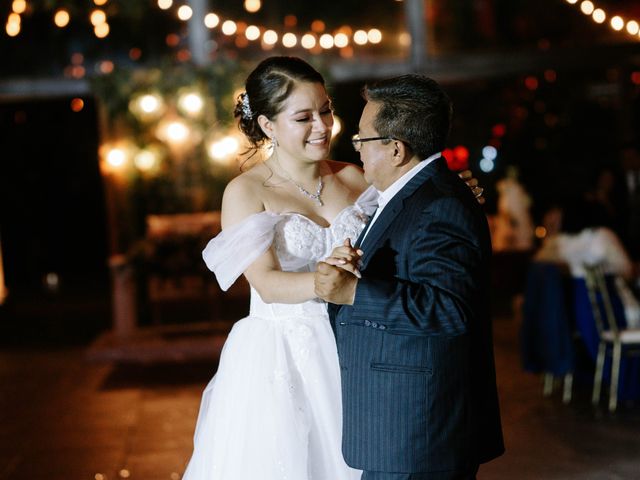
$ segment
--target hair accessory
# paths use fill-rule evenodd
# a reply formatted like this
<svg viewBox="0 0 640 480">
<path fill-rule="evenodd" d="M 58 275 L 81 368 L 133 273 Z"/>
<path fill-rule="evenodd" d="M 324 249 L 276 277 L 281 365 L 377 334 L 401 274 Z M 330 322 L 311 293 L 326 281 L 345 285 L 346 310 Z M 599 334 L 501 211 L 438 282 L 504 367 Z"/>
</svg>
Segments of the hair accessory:
<svg viewBox="0 0 640 480">
<path fill-rule="evenodd" d="M 249 102 L 249 97 L 248 95 L 245 91 L 244 93 L 240 95 L 242 96 L 241 103 L 242 112 L 243 116 L 250 120 L 251 120 L 253 115 Z"/>
</svg>

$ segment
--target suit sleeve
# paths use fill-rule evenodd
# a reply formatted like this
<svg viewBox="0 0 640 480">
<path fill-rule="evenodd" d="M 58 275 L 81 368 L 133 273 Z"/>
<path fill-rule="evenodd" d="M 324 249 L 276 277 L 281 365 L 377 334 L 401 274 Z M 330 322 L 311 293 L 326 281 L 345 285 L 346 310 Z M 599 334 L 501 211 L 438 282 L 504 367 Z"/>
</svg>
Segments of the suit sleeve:
<svg viewBox="0 0 640 480">
<path fill-rule="evenodd" d="M 481 273 L 487 255 L 482 252 L 479 215 L 455 197 L 444 197 L 433 202 L 421 213 L 420 221 L 410 226 L 413 230 L 402 254 L 398 258 L 405 262 L 407 275 L 383 276 L 368 275 L 365 269 L 358 284 L 351 319 L 361 321 L 373 318 L 381 319 L 388 333 L 408 335 L 461 335 L 467 333 L 473 313 L 474 300 L 479 294 L 479 282 L 487 281 Z"/>
</svg>

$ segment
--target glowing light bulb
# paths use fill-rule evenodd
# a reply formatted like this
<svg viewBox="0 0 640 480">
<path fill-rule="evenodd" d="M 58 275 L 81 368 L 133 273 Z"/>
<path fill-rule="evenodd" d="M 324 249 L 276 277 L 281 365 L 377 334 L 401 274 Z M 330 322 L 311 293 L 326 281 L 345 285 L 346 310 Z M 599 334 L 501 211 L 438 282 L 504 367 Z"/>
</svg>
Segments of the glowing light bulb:
<svg viewBox="0 0 640 480">
<path fill-rule="evenodd" d="M 166 131 L 167 137 L 169 141 L 177 143 L 181 143 L 185 141 L 188 137 L 190 132 L 188 127 L 183 123 L 179 121 L 175 121 L 170 123 L 167 127 Z"/>
<path fill-rule="evenodd" d="M 153 169 L 157 165 L 158 161 L 157 155 L 150 150 L 144 149 L 138 152 L 134 158 L 134 163 L 138 169 L 144 171 L 148 171 Z"/>
<path fill-rule="evenodd" d="M 619 16 L 616 16 L 612 17 L 610 22 L 611 26 L 614 30 L 619 31 L 623 29 L 625 24 L 624 20 Z"/>
<path fill-rule="evenodd" d="M 593 3 L 589 0 L 586 0 L 581 3 L 580 8 L 582 12 L 586 15 L 591 15 L 593 12 L 595 8 Z"/>
<path fill-rule="evenodd" d="M 368 41 L 373 44 L 377 44 L 381 42 L 382 38 L 382 34 L 380 30 L 374 28 L 374 29 L 369 30 L 367 34 Z"/>
<path fill-rule="evenodd" d="M 166 10 L 172 7 L 173 3 L 173 0 L 158 0 L 158 2 L 157 3 L 159 8 L 163 10 Z"/>
<path fill-rule="evenodd" d="M 486 158 L 483 158 L 480 162 L 480 168 L 483 172 L 488 173 L 494 170 L 495 166 L 494 160 L 490 160 Z"/>
<path fill-rule="evenodd" d="M 264 32 L 263 36 L 263 40 L 265 44 L 270 45 L 274 45 L 277 43 L 278 39 L 278 34 L 273 30 L 268 30 Z"/>
<path fill-rule="evenodd" d="M 335 46 L 339 48 L 343 48 L 347 46 L 349 42 L 349 37 L 344 33 L 337 33 L 334 37 L 334 42 Z"/>
<path fill-rule="evenodd" d="M 106 22 L 106 13 L 102 10 L 97 9 L 93 11 L 92 12 L 90 16 L 90 21 L 94 27 L 105 22 Z"/>
<path fill-rule="evenodd" d="M 218 26 L 220 22 L 220 20 L 219 16 L 214 13 L 209 13 L 205 16 L 204 20 L 205 26 L 210 29 L 212 29 Z"/>
<path fill-rule="evenodd" d="M 230 136 L 228 136 L 210 144 L 207 150 L 208 154 L 212 160 L 223 160 L 234 154 L 239 150 L 240 144 L 237 138 Z"/>
<path fill-rule="evenodd" d="M 496 159 L 497 155 L 497 150 L 495 147 L 491 146 L 485 146 L 482 150 L 483 157 L 487 159 L 492 161 Z"/>
<path fill-rule="evenodd" d="M 285 33 L 282 38 L 282 43 L 285 47 L 290 48 L 294 47 L 297 43 L 298 41 L 296 35 L 292 33 Z"/>
<path fill-rule="evenodd" d="M 14 0 L 12 4 L 12 10 L 17 14 L 21 14 L 25 12 L 27 7 L 27 4 L 25 0 Z"/>
<path fill-rule="evenodd" d="M 634 20 L 630 20 L 626 25 L 626 29 L 629 34 L 634 35 L 638 34 L 640 31 L 640 24 L 636 21 Z"/>
<path fill-rule="evenodd" d="M 354 34 L 353 38 L 355 43 L 359 45 L 364 45 L 369 42 L 368 41 L 368 37 L 367 33 L 363 30 L 357 30 Z"/>
<path fill-rule="evenodd" d="M 108 36 L 110 31 L 110 27 L 109 27 L 108 23 L 103 23 L 94 27 L 94 32 L 97 38 L 104 38 Z"/>
<path fill-rule="evenodd" d="M 179 108 L 185 112 L 190 115 L 197 115 L 202 111 L 204 106 L 204 102 L 202 98 L 199 94 L 192 92 L 181 95 L 178 101 Z"/>
<path fill-rule="evenodd" d="M 301 43 L 302 47 L 307 49 L 311 49 L 315 47 L 317 42 L 316 37 L 312 34 L 308 33 L 302 36 Z"/>
<path fill-rule="evenodd" d="M 230 20 L 226 20 L 222 25 L 222 31 L 225 35 L 229 36 L 234 34 L 237 30 L 237 25 L 234 21 Z"/>
<path fill-rule="evenodd" d="M 599 8 L 597 10 L 596 8 L 592 14 L 592 17 L 595 22 L 600 24 L 604 22 L 606 19 L 606 15 L 605 11 Z"/>
<path fill-rule="evenodd" d="M 54 22 L 58 27 L 62 28 L 68 25 L 70 21 L 70 16 L 67 10 L 62 9 L 57 11 L 56 12 L 54 16 Z"/>
<path fill-rule="evenodd" d="M 177 14 L 179 19 L 183 21 L 187 21 L 188 20 L 192 17 L 193 13 L 193 12 L 192 8 L 187 5 L 183 5 L 178 9 Z"/>
<path fill-rule="evenodd" d="M 320 37 L 319 42 L 320 46 L 325 49 L 329 49 L 333 47 L 334 45 L 334 40 L 332 35 L 327 33 L 325 33 Z"/>
<path fill-rule="evenodd" d="M 124 165 L 127 159 L 125 151 L 119 148 L 113 148 L 108 152 L 106 157 L 107 163 L 113 167 L 120 167 Z"/>
<path fill-rule="evenodd" d="M 254 13 L 259 11 L 260 10 L 262 5 L 261 0 L 245 0 L 244 5 L 245 10 L 250 13 Z"/>
<path fill-rule="evenodd" d="M 260 36 L 260 28 L 254 25 L 249 25 L 245 31 L 245 35 L 248 40 L 252 41 L 257 40 Z"/>
</svg>

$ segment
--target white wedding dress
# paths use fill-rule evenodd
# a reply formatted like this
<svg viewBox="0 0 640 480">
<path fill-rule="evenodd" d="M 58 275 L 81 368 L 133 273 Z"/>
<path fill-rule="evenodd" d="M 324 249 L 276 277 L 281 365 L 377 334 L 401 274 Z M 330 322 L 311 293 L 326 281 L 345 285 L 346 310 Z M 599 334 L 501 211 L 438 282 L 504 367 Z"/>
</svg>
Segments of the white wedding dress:
<svg viewBox="0 0 640 480">
<path fill-rule="evenodd" d="M 340 373 L 335 342 L 325 303 L 317 300 L 296 304 L 268 304 L 251 288 L 250 314 L 235 324 L 223 348 L 217 373 L 204 391 L 194 438 L 194 452 L 182 479 L 188 480 L 359 480 L 361 472 L 346 466 L 341 453 L 341 433 L 342 423 Z M 258 213 L 227 229 L 211 240 L 203 252 L 203 257 L 209 268 L 214 271 L 221 287 L 226 290 L 253 261 L 273 245 L 283 271 L 312 272 L 317 262 L 325 258 L 348 237 L 354 243 L 376 206 L 377 192 L 372 187 L 364 192 L 355 204 L 341 211 L 326 229 L 299 213 Z"/>
</svg>

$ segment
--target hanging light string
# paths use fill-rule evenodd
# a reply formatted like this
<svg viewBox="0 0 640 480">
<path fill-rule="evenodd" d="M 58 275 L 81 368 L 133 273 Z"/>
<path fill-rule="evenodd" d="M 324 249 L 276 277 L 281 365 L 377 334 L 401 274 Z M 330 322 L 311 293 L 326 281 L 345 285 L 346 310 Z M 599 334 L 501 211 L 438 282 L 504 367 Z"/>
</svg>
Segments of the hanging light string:
<svg viewBox="0 0 640 480">
<path fill-rule="evenodd" d="M 347 48 L 351 45 L 362 46 L 369 44 L 375 45 L 382 42 L 383 34 L 379 28 L 355 29 L 346 25 L 339 28 L 333 34 L 325 31 L 325 22 L 316 19 L 311 25 L 311 30 L 301 34 L 297 34 L 290 31 L 280 32 L 262 25 L 257 25 L 222 17 L 216 13 L 208 12 L 203 19 L 204 23 L 209 30 L 218 29 L 225 35 L 240 37 L 242 42 L 235 42 L 240 46 L 247 46 L 249 42 L 260 40 L 263 47 L 269 48 L 274 46 L 280 41 L 285 48 L 292 48 L 299 45 L 306 49 L 313 51 L 335 48 L 341 49 Z M 183 21 L 189 21 L 193 15 L 193 10 L 187 5 L 181 5 L 176 8 L 176 16 Z M 158 7 L 163 10 L 168 10 L 175 6 L 173 0 L 157 0 Z M 292 25 L 285 21 L 285 25 L 294 26 L 296 22 L 295 17 L 289 16 L 285 20 L 293 17 Z"/>
<path fill-rule="evenodd" d="M 600 7 L 590 0 L 564 0 L 569 4 L 578 7 L 583 14 L 590 16 L 593 21 L 598 24 L 603 24 L 608 21 L 609 26 L 615 31 L 621 32 L 625 32 L 630 35 L 638 37 L 640 33 L 640 23 L 634 19 L 625 19 L 619 15 L 615 15 L 611 16 L 604 8 Z"/>
<path fill-rule="evenodd" d="M 208 12 L 202 20 L 209 30 L 219 29 L 225 36 L 236 36 L 236 45 L 241 48 L 248 46 L 250 42 L 259 41 L 263 49 L 270 49 L 280 42 L 286 49 L 300 46 L 314 53 L 327 49 L 351 50 L 353 46 L 360 47 L 368 44 L 377 45 L 383 41 L 383 33 L 379 28 L 357 29 L 345 25 L 331 33 L 327 32 L 325 22 L 318 20 L 312 22 L 310 30 L 300 35 L 290 31 L 280 32 L 262 25 L 257 25 L 222 17 L 214 12 Z M 21 33 L 22 15 L 31 8 L 26 0 L 12 0 L 12 9 L 6 20 L 5 31 L 8 36 L 15 37 Z M 106 13 L 100 7 L 106 4 L 108 0 L 94 0 L 95 7 L 89 14 L 89 18 L 94 28 L 94 33 L 99 39 L 109 36 L 110 30 Z M 59 28 L 66 28 L 72 19 L 69 9 L 59 8 L 54 11 L 53 22 Z M 181 21 L 189 21 L 193 15 L 192 7 L 182 4 L 175 9 L 176 15 Z M 157 0 L 157 6 L 163 10 L 168 10 L 175 6 L 173 0 Z M 287 28 L 294 27 L 298 20 L 293 16 L 286 16 L 285 23 Z"/>
</svg>

